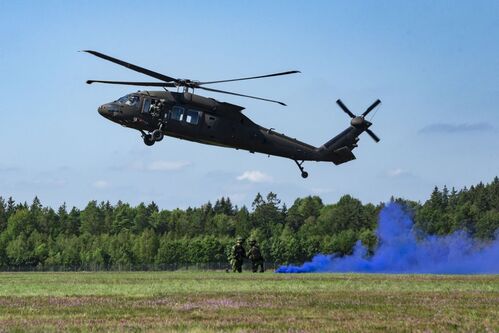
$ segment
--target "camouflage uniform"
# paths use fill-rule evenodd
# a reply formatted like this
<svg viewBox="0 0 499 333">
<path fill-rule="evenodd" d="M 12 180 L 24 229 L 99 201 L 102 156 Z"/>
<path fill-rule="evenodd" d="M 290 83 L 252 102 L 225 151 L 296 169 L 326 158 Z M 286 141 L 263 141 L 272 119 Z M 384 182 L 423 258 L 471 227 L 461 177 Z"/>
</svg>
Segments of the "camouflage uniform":
<svg viewBox="0 0 499 333">
<path fill-rule="evenodd" d="M 252 264 L 252 270 L 253 272 L 257 272 L 259 268 L 259 272 L 264 272 L 264 259 L 261 253 L 259 246 L 257 245 L 255 240 L 253 240 L 249 242 L 250 246 L 251 246 L 248 252 L 248 258 L 251 260 Z"/>
<path fill-rule="evenodd" d="M 242 272 L 243 259 L 247 257 L 246 252 L 242 244 L 243 244 L 243 238 L 239 237 L 236 242 L 236 243 L 232 248 L 231 254 L 230 258 L 233 272 Z"/>
</svg>

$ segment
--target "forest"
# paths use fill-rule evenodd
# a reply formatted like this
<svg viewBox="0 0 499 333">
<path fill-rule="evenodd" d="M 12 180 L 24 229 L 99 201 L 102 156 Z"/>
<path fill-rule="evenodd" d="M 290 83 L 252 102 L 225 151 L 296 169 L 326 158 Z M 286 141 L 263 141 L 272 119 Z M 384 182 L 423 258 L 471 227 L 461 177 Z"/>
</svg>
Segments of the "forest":
<svg viewBox="0 0 499 333">
<path fill-rule="evenodd" d="M 84 209 L 69 208 L 64 204 L 56 209 L 44 206 L 36 196 L 31 203 L 18 203 L 12 198 L 0 198 L 0 269 L 74 269 L 153 269 L 194 264 L 223 263 L 227 261 L 227 255 L 237 236 L 258 240 L 266 262 L 277 264 L 302 263 L 318 253 L 350 254 L 355 243 L 359 240 L 368 247 L 371 254 L 376 248 L 378 239 L 376 235 L 377 217 L 384 204 L 363 203 L 349 195 L 342 196 L 337 203 L 325 204 L 318 195 L 296 199 L 289 208 L 279 200 L 277 194 L 271 192 L 266 195 L 257 194 L 250 208 L 234 206 L 230 199 L 222 197 L 213 203 L 209 202 L 199 207 L 169 210 L 160 209 L 155 203 L 141 203 L 135 207 L 120 201 L 116 203 L 90 201 Z M 429 197 L 424 203 L 398 198 L 390 199 L 403 205 L 421 232 L 432 235 L 445 235 L 462 229 L 473 237 L 485 241 L 493 240 L 499 227 L 499 178 L 495 177 L 491 183 L 483 183 L 459 190 L 435 187 Z"/>
</svg>

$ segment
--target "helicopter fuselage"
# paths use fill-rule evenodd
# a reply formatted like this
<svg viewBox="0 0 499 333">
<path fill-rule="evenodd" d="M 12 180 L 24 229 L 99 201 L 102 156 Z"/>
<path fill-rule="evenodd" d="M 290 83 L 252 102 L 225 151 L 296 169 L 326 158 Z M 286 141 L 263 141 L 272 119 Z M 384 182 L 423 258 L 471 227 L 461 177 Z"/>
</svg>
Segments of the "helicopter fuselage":
<svg viewBox="0 0 499 333">
<path fill-rule="evenodd" d="M 121 125 L 141 131 L 146 141 L 149 135 L 159 128 L 164 135 L 186 140 L 224 147 L 246 150 L 252 153 L 256 152 L 289 158 L 298 161 L 326 161 L 337 162 L 341 154 L 336 154 L 329 147 L 334 144 L 343 147 L 347 143 L 354 146 L 357 141 L 357 137 L 361 132 L 354 127 L 350 127 L 326 144 L 318 148 L 261 126 L 255 123 L 242 113 L 243 107 L 185 92 L 179 93 L 166 91 L 143 91 L 125 96 L 111 103 L 105 104 L 98 108 L 99 113 L 108 119 Z"/>
</svg>

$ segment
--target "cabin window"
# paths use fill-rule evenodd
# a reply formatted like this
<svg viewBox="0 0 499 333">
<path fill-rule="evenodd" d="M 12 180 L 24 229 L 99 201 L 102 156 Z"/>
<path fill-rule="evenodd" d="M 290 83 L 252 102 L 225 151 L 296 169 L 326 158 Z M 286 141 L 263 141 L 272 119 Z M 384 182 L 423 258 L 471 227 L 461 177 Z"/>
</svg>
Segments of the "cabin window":
<svg viewBox="0 0 499 333">
<path fill-rule="evenodd" d="M 187 110 L 186 113 L 186 122 L 190 124 L 196 125 L 199 123 L 200 113 L 199 111 L 191 110 Z"/>
<path fill-rule="evenodd" d="M 145 113 L 149 113 L 150 110 L 151 100 L 148 98 L 144 100 L 142 112 Z"/>
<path fill-rule="evenodd" d="M 175 105 L 172 109 L 170 119 L 178 121 L 182 121 L 184 118 L 184 108 L 176 106 Z"/>
</svg>

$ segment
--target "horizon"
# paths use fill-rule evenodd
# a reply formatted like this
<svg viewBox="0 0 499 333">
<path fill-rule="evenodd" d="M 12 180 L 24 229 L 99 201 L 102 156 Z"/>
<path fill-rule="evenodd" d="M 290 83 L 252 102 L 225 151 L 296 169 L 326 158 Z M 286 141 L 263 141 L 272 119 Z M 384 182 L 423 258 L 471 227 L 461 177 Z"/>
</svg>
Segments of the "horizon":
<svg viewBox="0 0 499 333">
<path fill-rule="evenodd" d="M 43 199 L 36 195 L 32 199 L 31 201 L 17 201 L 16 198 L 10 197 L 4 197 L 0 192 L 0 198 L 6 201 L 11 198 L 17 204 L 24 204 L 29 206 L 37 197 L 43 207 L 50 208 L 54 210 L 64 205 L 68 211 L 75 208 L 81 211 L 92 201 L 99 203 L 109 203 L 114 206 L 121 202 L 124 204 L 128 204 L 132 207 L 136 207 L 141 204 L 147 205 L 154 204 L 158 207 L 159 210 L 166 210 L 170 211 L 177 210 L 186 210 L 190 208 L 199 208 L 207 204 L 213 204 L 222 199 L 230 199 L 235 209 L 239 209 L 246 208 L 249 212 L 253 212 L 252 203 L 240 205 L 234 203 L 230 197 L 220 197 L 214 200 L 209 200 L 196 206 L 179 207 L 167 208 L 163 207 L 153 200 L 154 201 L 145 201 L 134 204 L 118 199 L 115 201 L 107 200 L 90 200 L 82 206 L 66 205 L 66 202 L 61 203 L 58 207 L 48 205 L 44 205 Z M 340 199 L 344 196 L 349 196 L 360 201 L 364 205 L 371 204 L 375 206 L 385 205 L 393 201 L 391 199 L 399 199 L 407 201 L 413 201 L 421 205 L 430 199 L 431 192 L 436 188 L 441 191 L 446 188 L 450 191 L 454 188 L 457 193 L 464 191 L 481 184 L 487 185 L 492 183 L 499 176 L 495 176 L 494 179 L 488 182 L 481 182 L 460 188 L 448 187 L 445 185 L 439 187 L 435 185 L 429 193 L 427 198 L 422 201 L 409 198 L 392 196 L 387 200 L 376 203 L 372 202 L 365 202 L 358 198 L 350 194 L 346 193 L 344 194 L 334 202 L 327 202 L 319 195 L 312 195 L 296 198 L 290 203 L 285 202 L 279 197 L 279 193 L 271 192 L 275 194 L 277 198 L 280 202 L 280 206 L 284 205 L 288 208 L 292 206 L 296 200 L 308 197 L 317 197 L 322 201 L 325 206 L 337 204 Z M 268 193 L 264 193 L 256 192 L 252 202 L 260 194 L 265 199 Z"/>
</svg>

